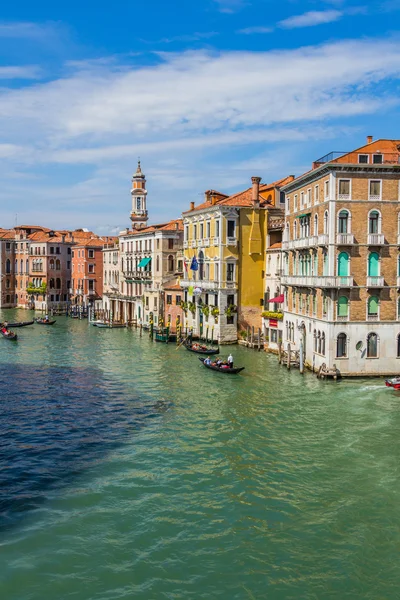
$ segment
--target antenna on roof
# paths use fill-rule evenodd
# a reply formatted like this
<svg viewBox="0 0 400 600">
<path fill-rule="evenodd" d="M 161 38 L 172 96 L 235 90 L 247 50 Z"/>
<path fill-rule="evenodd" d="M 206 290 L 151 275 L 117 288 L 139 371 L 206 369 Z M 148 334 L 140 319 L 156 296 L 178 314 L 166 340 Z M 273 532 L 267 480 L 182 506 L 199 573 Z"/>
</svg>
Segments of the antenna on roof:
<svg viewBox="0 0 400 600">
<path fill-rule="evenodd" d="M 15 217 L 15 226 L 19 225 L 18 224 L 18 214 L 16 214 Z"/>
</svg>

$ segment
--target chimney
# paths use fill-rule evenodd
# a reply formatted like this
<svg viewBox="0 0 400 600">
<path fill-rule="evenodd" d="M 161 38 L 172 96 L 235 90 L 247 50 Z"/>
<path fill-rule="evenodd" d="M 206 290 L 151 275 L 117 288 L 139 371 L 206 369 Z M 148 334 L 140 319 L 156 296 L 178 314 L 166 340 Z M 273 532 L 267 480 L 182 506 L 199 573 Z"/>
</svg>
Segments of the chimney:
<svg viewBox="0 0 400 600">
<path fill-rule="evenodd" d="M 252 182 L 252 201 L 253 205 L 259 205 L 259 186 L 261 181 L 261 177 L 253 177 L 251 178 Z"/>
<path fill-rule="evenodd" d="M 179 224 L 177 221 L 175 224 L 175 230 L 178 231 L 179 229 Z"/>
<path fill-rule="evenodd" d="M 190 209 L 192 212 L 195 208 L 195 202 L 193 201 L 191 202 L 190 203 Z"/>
<path fill-rule="evenodd" d="M 367 136 L 367 144 L 371 144 L 373 140 L 373 136 L 372 135 L 368 135 L 370 136 Z"/>
</svg>

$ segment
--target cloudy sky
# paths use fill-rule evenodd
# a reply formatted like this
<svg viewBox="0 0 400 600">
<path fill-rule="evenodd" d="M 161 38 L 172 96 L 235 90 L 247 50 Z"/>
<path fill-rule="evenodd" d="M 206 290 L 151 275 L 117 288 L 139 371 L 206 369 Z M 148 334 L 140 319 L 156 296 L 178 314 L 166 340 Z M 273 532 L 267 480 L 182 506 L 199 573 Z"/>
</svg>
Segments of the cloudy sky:
<svg viewBox="0 0 400 600">
<path fill-rule="evenodd" d="M 151 222 L 174 218 L 193 201 L 198 202 L 210 187 L 228 193 L 247 187 L 253 174 L 268 181 L 307 170 L 313 160 L 331 151 L 345 151 L 361 145 L 367 136 L 400 138 L 399 84 L 400 72 L 400 0 L 369 1 L 247 0 L 159 0 L 46 2 L 22 0 L 16 5 L 3 6 L 0 27 L 0 226 L 29 223 L 58 227 L 87 227 L 101 233 L 116 231 L 129 224 L 131 178 L 139 155 L 148 181 Z"/>
</svg>

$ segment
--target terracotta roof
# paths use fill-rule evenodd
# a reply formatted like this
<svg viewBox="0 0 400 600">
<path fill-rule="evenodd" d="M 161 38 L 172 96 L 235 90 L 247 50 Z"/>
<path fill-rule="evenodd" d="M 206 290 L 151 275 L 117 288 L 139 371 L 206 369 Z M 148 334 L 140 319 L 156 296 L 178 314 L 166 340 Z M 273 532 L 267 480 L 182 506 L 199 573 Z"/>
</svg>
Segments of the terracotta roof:
<svg viewBox="0 0 400 600">
<path fill-rule="evenodd" d="M 277 242 L 275 243 L 270 245 L 268 249 L 266 250 L 273 249 L 278 249 L 282 247 L 282 243 L 281 242 Z"/>
<path fill-rule="evenodd" d="M 145 234 L 152 233 L 156 231 L 173 231 L 177 230 L 179 231 L 183 231 L 183 219 L 175 219 L 166 223 L 156 224 L 145 227 L 140 229 L 136 229 L 130 230 L 127 232 L 120 235 L 123 236 L 128 236 Z M 178 229 L 176 229 L 176 224 L 178 224 Z"/>
<path fill-rule="evenodd" d="M 175 291 L 183 291 L 180 284 L 178 283 L 172 283 L 168 282 L 162 285 L 164 290 Z M 175 281 L 174 279 L 173 281 Z"/>
<path fill-rule="evenodd" d="M 252 187 L 250 187 L 245 190 L 219 200 L 217 200 L 213 205 L 211 202 L 207 201 L 197 206 L 195 206 L 193 210 L 186 211 L 182 214 L 189 214 L 196 211 L 213 207 L 214 206 L 224 206 L 247 207 L 252 206 Z M 260 184 L 259 191 L 260 195 L 266 194 L 268 192 L 287 184 L 295 178 L 291 175 L 271 183 Z M 268 205 L 270 198 L 264 198 L 264 200 L 260 199 L 260 206 L 264 206 Z"/>
</svg>

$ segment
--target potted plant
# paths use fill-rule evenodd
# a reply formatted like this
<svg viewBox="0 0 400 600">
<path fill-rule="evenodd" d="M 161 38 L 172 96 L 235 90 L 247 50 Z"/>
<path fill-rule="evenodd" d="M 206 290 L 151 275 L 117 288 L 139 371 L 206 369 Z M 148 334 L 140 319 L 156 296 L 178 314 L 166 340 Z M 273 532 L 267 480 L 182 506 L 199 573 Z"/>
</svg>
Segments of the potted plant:
<svg viewBox="0 0 400 600">
<path fill-rule="evenodd" d="M 233 305 L 228 305 L 225 309 L 225 314 L 228 318 L 229 317 L 233 316 L 233 314 L 237 313 L 237 306 Z"/>
<path fill-rule="evenodd" d="M 262 317 L 265 318 L 270 318 L 279 320 L 283 320 L 283 313 L 280 311 L 263 311 L 262 313 Z"/>
<path fill-rule="evenodd" d="M 194 302 L 189 302 L 188 304 L 188 308 L 192 314 L 194 316 L 196 312 L 196 303 Z"/>
<path fill-rule="evenodd" d="M 180 304 L 180 306 L 186 316 L 188 309 L 188 303 L 184 301 L 181 301 Z"/>
<path fill-rule="evenodd" d="M 201 309 L 203 314 L 204 314 L 207 319 L 210 313 L 210 307 L 208 305 L 204 304 Z"/>
<path fill-rule="evenodd" d="M 211 315 L 214 317 L 215 323 L 218 323 L 218 319 L 220 312 L 218 307 L 216 306 L 214 306 L 211 310 Z"/>
</svg>

